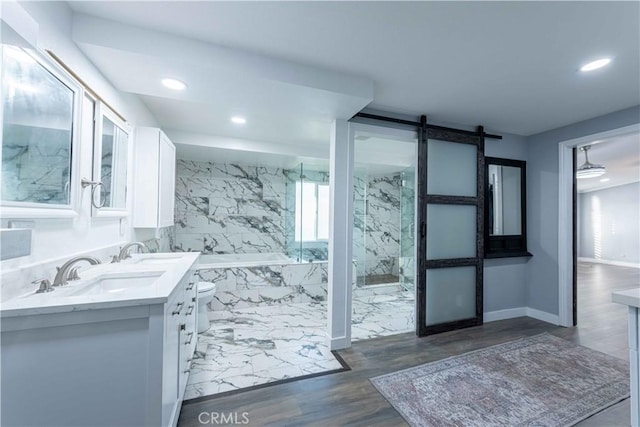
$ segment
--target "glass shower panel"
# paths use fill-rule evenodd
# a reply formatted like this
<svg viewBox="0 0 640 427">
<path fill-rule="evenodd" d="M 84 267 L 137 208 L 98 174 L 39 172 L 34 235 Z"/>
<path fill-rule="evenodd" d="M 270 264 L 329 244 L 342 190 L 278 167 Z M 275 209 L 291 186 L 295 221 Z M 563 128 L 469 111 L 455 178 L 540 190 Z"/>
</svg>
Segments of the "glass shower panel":
<svg viewBox="0 0 640 427">
<path fill-rule="evenodd" d="M 477 191 L 477 146 L 463 143 L 455 143 L 430 139 L 427 146 L 428 157 L 427 166 L 429 177 L 427 184 L 427 192 L 431 195 L 443 195 L 476 197 Z"/>
<path fill-rule="evenodd" d="M 287 253 L 288 257 L 298 261 L 302 261 L 302 239 L 300 226 L 302 219 L 302 206 L 299 197 L 299 188 L 301 194 L 301 189 L 303 173 L 303 164 L 301 163 L 292 168 L 285 170 L 286 180 L 285 202 L 286 206 L 285 213 L 285 226 Z"/>
<path fill-rule="evenodd" d="M 427 216 L 429 223 L 435 226 L 427 226 L 427 259 L 431 260 L 440 259 L 465 258 L 475 258 L 477 250 L 476 245 L 476 206 L 468 205 L 427 204 Z"/>
<path fill-rule="evenodd" d="M 411 290 L 415 289 L 415 191 L 416 186 L 415 183 L 416 176 L 414 167 L 410 167 L 401 172 L 401 185 L 400 248 L 399 271 L 399 277 L 400 283 L 405 290 Z"/>
<path fill-rule="evenodd" d="M 464 267 L 427 269 L 426 306 L 426 322 L 427 326 L 476 317 L 476 266 L 466 266 Z"/>
<path fill-rule="evenodd" d="M 365 169 L 356 169 L 354 179 L 354 190 L 353 194 L 354 214 L 353 237 L 353 255 L 355 262 L 357 286 L 363 286 L 366 278 L 366 241 L 367 201 L 366 199 L 368 175 Z"/>
</svg>

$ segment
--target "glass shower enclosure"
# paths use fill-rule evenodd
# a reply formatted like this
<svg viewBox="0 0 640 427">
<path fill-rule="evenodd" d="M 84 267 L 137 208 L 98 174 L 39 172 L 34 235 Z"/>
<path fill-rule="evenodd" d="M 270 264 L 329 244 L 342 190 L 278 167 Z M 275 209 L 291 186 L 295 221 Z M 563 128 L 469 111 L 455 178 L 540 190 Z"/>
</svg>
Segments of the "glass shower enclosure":
<svg viewBox="0 0 640 427">
<path fill-rule="evenodd" d="M 286 177 L 285 212 L 285 226 L 287 253 L 289 257 L 300 262 L 324 261 L 328 260 L 329 210 L 329 174 L 326 168 L 308 167 L 303 162 L 293 167 L 284 171 Z"/>
</svg>

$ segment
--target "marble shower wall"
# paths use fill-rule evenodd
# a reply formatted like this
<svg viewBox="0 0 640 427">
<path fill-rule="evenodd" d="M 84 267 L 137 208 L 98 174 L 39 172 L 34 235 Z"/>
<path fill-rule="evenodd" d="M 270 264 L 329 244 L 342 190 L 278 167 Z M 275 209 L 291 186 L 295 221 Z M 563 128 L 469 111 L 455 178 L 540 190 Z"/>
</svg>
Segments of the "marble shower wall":
<svg viewBox="0 0 640 427">
<path fill-rule="evenodd" d="M 400 212 L 401 186 L 401 178 L 399 174 L 370 176 L 367 191 L 367 203 L 368 207 L 366 217 L 367 225 L 365 238 L 366 242 L 366 275 L 398 275 L 398 261 L 400 254 L 400 225 L 401 221 Z"/>
<path fill-rule="evenodd" d="M 199 251 L 210 254 L 241 253 L 266 253 L 270 252 L 287 253 L 287 247 L 285 229 L 285 207 L 286 179 L 283 169 L 277 168 L 179 160 L 177 164 L 175 241 L 173 249 L 179 251 Z"/>
<path fill-rule="evenodd" d="M 361 171 L 355 175 L 354 196 L 354 255 L 357 261 L 357 272 L 358 276 L 398 275 L 399 271 L 401 214 L 401 189 L 402 179 L 399 173 L 380 175 L 369 175 Z"/>
</svg>

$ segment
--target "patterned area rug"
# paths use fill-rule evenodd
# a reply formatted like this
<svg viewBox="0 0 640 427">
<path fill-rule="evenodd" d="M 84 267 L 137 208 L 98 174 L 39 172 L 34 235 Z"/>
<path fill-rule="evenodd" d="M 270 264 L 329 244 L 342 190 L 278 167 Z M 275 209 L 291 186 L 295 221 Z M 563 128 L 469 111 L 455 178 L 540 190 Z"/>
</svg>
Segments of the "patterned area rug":
<svg viewBox="0 0 640 427">
<path fill-rule="evenodd" d="M 577 345 L 547 333 L 483 349 L 374 378 L 369 380 L 411 426 L 567 426 L 572 425 L 620 401 L 629 396 L 629 369 L 626 361 Z"/>
</svg>

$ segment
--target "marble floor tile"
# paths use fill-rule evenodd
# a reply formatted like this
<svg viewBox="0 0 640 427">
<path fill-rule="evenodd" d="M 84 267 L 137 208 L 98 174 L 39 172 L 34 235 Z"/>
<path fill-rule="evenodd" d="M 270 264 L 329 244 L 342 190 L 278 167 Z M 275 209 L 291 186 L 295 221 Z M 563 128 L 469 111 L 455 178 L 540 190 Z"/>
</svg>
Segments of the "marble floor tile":
<svg viewBox="0 0 640 427">
<path fill-rule="evenodd" d="M 198 340 L 184 399 L 191 399 L 295 377 L 336 370 L 342 367 L 326 345 L 327 311 L 326 302 L 309 302 L 257 307 L 240 308 L 228 311 L 213 311 L 209 313 L 211 328 L 198 336 Z M 414 299 L 412 293 L 400 289 L 397 292 L 353 297 L 352 336 L 353 341 L 406 332 L 414 330 Z"/>
</svg>

